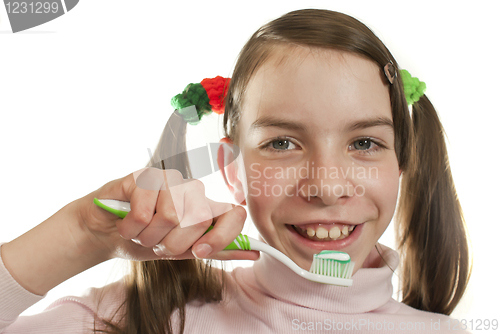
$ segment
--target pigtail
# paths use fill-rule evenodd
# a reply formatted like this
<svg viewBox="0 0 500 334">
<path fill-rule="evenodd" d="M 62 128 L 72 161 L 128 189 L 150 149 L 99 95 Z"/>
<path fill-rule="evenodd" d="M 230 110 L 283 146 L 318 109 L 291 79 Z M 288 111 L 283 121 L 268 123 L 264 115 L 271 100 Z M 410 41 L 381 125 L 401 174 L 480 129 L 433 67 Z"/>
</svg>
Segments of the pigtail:
<svg viewBox="0 0 500 334">
<path fill-rule="evenodd" d="M 106 330 L 96 330 L 94 321 L 94 333 L 98 332 L 112 334 L 153 334 L 164 333 L 173 334 L 173 315 L 176 310 L 179 320 L 179 333 L 183 333 L 186 315 L 185 310 L 187 303 L 195 299 L 207 302 L 217 302 L 222 300 L 224 281 L 223 272 L 216 273 L 212 268 L 210 260 L 204 261 L 196 259 L 180 260 L 129 261 L 130 273 L 124 277 L 125 289 L 125 300 L 116 311 L 111 319 L 98 319 L 105 324 Z M 165 127 L 156 149 L 147 166 L 165 169 L 175 169 L 181 172 L 185 179 L 192 178 L 186 151 L 186 122 L 177 111 L 172 114 Z M 122 315 L 118 321 L 112 321 L 120 311 Z"/>
<path fill-rule="evenodd" d="M 401 270 L 402 276 L 402 302 L 415 308 L 449 315 L 456 306 L 464 293 L 470 276 L 470 269 L 468 243 L 465 222 L 452 177 L 444 137 L 444 131 L 436 111 L 427 97 L 423 95 L 418 102 L 413 103 L 413 123 L 416 145 L 415 163 L 418 168 L 411 169 L 411 172 L 402 174 L 401 193 L 397 213 L 397 231 L 400 237 L 399 249 L 403 257 Z"/>
</svg>

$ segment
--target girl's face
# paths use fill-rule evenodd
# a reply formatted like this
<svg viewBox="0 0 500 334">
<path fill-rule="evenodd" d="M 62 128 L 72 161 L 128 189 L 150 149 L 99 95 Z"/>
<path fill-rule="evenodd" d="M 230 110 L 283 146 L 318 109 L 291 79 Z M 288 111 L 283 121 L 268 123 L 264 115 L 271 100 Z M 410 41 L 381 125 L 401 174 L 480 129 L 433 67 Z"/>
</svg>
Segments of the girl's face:
<svg viewBox="0 0 500 334">
<path fill-rule="evenodd" d="M 356 263 L 355 270 L 375 264 L 364 261 L 390 222 L 396 206 L 400 174 L 394 147 L 394 135 L 388 86 L 384 82 L 379 67 L 373 62 L 352 54 L 328 50 L 297 48 L 292 51 L 288 49 L 266 61 L 249 82 L 239 126 L 239 144 L 245 165 L 248 194 L 246 200 L 250 214 L 262 237 L 267 243 L 284 253 L 302 268 L 309 270 L 314 255 L 325 249 L 346 251 Z"/>
</svg>

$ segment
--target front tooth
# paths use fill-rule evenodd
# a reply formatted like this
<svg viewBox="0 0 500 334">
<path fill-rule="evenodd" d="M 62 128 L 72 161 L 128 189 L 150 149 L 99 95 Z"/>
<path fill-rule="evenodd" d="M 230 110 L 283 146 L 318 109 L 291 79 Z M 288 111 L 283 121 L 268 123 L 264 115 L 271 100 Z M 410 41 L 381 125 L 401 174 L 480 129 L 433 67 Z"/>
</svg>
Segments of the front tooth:
<svg viewBox="0 0 500 334">
<path fill-rule="evenodd" d="M 347 236 L 349 232 L 348 230 L 348 226 L 346 225 L 345 225 L 342 230 L 342 234 L 346 236 Z"/>
<path fill-rule="evenodd" d="M 307 235 L 311 237 L 314 237 L 316 233 L 314 230 L 314 229 L 311 228 L 307 228 Z"/>
<path fill-rule="evenodd" d="M 317 238 L 322 239 L 326 238 L 329 235 L 327 230 L 325 228 L 321 227 L 320 227 L 316 230 L 316 234 Z"/>
<path fill-rule="evenodd" d="M 335 226 L 334 227 L 330 229 L 329 234 L 330 238 L 333 239 L 337 239 L 341 234 L 339 227 Z"/>
</svg>

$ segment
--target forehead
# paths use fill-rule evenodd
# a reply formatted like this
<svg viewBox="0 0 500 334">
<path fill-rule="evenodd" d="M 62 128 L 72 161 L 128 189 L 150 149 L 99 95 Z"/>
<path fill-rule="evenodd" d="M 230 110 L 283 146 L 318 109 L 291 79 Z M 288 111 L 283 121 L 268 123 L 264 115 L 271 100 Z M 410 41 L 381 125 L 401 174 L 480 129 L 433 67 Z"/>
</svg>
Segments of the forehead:
<svg viewBox="0 0 500 334">
<path fill-rule="evenodd" d="M 296 46 L 279 49 L 261 66 L 249 82 L 245 94 L 240 125 L 241 139 L 250 134 L 251 124 L 261 117 L 274 116 L 293 120 L 306 124 L 318 134 L 330 132 L 350 122 L 366 118 L 382 117 L 392 119 L 388 85 L 383 79 L 379 66 L 374 62 L 363 57 L 347 52 Z"/>
</svg>

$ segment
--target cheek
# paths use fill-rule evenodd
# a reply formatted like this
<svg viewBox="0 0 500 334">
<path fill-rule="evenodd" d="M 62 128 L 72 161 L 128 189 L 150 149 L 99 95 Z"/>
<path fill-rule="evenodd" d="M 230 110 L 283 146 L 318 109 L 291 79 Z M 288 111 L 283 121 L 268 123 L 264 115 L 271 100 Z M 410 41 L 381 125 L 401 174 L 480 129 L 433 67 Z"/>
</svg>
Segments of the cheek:
<svg viewBox="0 0 500 334">
<path fill-rule="evenodd" d="M 365 196 L 369 197 L 374 206 L 374 210 L 376 210 L 380 220 L 389 223 L 393 216 L 396 206 L 399 187 L 399 172 L 397 162 L 391 161 L 391 162 L 377 167 L 376 169 L 372 170 L 370 175 L 362 182 L 365 192 Z"/>
<path fill-rule="evenodd" d="M 293 187 L 289 185 L 294 182 L 281 175 L 281 176 L 275 167 L 271 167 L 257 163 L 252 163 L 247 166 L 247 177 L 248 193 L 246 202 L 249 213 L 262 236 L 265 240 L 269 240 L 276 233 L 272 224 L 272 220 L 275 215 L 280 216 L 286 208 L 286 199 L 294 194 Z"/>
<path fill-rule="evenodd" d="M 260 164 L 254 163 L 250 165 L 247 173 L 248 195 L 250 201 L 261 203 L 270 203 L 279 201 L 282 198 L 292 193 L 289 185 L 290 181 L 288 180 L 274 168 Z"/>
</svg>

